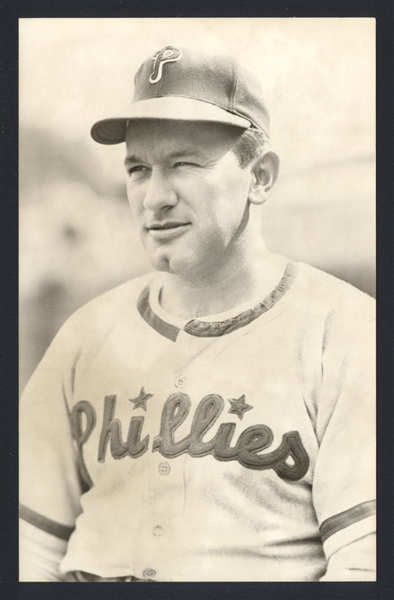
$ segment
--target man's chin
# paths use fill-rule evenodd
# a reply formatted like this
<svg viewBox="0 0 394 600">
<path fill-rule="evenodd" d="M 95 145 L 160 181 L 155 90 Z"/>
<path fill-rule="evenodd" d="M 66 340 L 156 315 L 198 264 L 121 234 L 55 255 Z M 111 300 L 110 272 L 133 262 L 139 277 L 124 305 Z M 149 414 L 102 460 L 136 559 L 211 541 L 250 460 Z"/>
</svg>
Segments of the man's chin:
<svg viewBox="0 0 394 600">
<path fill-rule="evenodd" d="M 173 261 L 171 257 L 166 254 L 153 254 L 148 254 L 149 260 L 152 266 L 155 270 L 165 272 L 174 273 L 173 266 Z"/>
<path fill-rule="evenodd" d="M 158 271 L 167 272 L 181 277 L 190 271 L 190 267 L 185 260 L 181 257 L 172 256 L 166 253 L 167 254 L 153 255 L 147 255 L 153 268 Z"/>
</svg>

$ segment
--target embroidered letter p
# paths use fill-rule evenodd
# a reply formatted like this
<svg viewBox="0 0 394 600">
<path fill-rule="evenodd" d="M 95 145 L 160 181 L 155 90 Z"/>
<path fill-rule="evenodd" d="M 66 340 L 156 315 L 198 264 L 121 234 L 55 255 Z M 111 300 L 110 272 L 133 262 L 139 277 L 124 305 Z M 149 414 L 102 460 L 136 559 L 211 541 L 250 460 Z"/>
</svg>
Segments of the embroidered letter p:
<svg viewBox="0 0 394 600">
<path fill-rule="evenodd" d="M 170 62 L 176 62 L 180 60 L 182 53 L 179 49 L 171 46 L 167 46 L 151 57 L 154 62 L 153 66 L 153 70 L 149 78 L 149 83 L 154 84 L 156 83 L 161 79 L 163 71 L 163 65 Z"/>
<path fill-rule="evenodd" d="M 96 413 L 92 405 L 88 401 L 82 400 L 75 405 L 71 413 L 71 423 L 72 435 L 77 447 L 78 453 L 78 458 L 81 475 L 88 487 L 92 487 L 93 484 L 84 462 L 83 453 L 82 449 L 88 440 L 96 424 Z M 85 418 L 86 423 L 85 428 L 83 428 L 83 418 Z"/>
</svg>

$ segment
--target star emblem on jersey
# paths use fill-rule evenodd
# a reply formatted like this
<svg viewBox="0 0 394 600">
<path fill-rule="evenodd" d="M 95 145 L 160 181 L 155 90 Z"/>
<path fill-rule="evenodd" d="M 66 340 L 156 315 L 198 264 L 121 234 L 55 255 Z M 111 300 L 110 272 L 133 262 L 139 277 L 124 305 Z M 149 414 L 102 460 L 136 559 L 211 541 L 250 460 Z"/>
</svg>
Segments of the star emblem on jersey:
<svg viewBox="0 0 394 600">
<path fill-rule="evenodd" d="M 227 400 L 231 403 L 231 407 L 228 412 L 228 413 L 232 413 L 237 415 L 238 416 L 240 420 L 242 420 L 245 412 L 249 410 L 253 409 L 253 406 L 246 404 L 245 399 L 245 395 L 242 395 L 240 398 L 236 399 L 231 398 Z"/>
<path fill-rule="evenodd" d="M 134 408 L 132 409 L 134 410 L 138 408 L 143 408 L 146 412 L 147 408 L 147 405 L 146 407 L 147 400 L 154 396 L 153 395 L 145 392 L 144 387 L 142 387 L 138 397 L 137 397 L 133 399 L 129 399 L 129 401 L 135 404 Z"/>
</svg>

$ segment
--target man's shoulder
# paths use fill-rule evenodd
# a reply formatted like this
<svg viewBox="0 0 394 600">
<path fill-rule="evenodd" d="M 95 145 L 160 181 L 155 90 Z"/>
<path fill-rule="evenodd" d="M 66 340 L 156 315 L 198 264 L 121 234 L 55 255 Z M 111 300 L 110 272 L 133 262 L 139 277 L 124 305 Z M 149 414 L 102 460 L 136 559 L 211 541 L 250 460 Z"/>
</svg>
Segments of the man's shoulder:
<svg viewBox="0 0 394 600">
<path fill-rule="evenodd" d="M 113 330 L 117 328 L 121 338 L 126 327 L 133 327 L 133 322 L 137 323 L 141 318 L 138 308 L 138 299 L 143 290 L 150 284 L 154 277 L 155 273 L 150 273 L 126 282 L 96 297 L 81 307 L 68 318 L 57 333 L 45 354 L 44 360 L 56 370 L 60 364 L 65 372 L 75 369 L 76 364 L 86 365 L 107 340 Z"/>
<path fill-rule="evenodd" d="M 302 263 L 298 263 L 298 269 L 299 273 L 298 282 L 298 290 L 305 300 L 305 304 L 308 310 L 318 311 L 322 311 L 326 313 L 334 313 L 340 316 L 354 320 L 360 319 L 365 320 L 373 319 L 375 315 L 376 302 L 374 298 L 349 283 L 315 267 Z"/>
<path fill-rule="evenodd" d="M 112 313 L 116 308 L 120 308 L 126 304 L 130 308 L 136 305 L 139 296 L 144 289 L 148 286 L 155 276 L 155 272 L 151 272 L 129 280 L 97 296 L 88 302 L 76 311 L 75 315 L 80 315 L 87 316 L 92 313 L 108 312 Z"/>
<path fill-rule="evenodd" d="M 136 278 L 132 279 L 113 288 L 92 299 L 72 314 L 66 322 L 61 331 L 66 332 L 72 331 L 76 337 L 80 336 L 85 341 L 93 335 L 96 337 L 110 330 L 118 319 L 127 314 L 130 318 L 138 312 L 137 305 L 138 299 L 142 291 L 148 286 L 155 276 L 154 271 Z"/>
</svg>

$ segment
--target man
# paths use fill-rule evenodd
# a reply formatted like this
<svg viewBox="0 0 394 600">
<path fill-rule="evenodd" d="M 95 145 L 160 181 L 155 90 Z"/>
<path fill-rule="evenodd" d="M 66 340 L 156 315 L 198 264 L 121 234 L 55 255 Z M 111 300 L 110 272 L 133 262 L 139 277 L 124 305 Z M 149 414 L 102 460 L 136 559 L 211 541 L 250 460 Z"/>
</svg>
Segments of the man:
<svg viewBox="0 0 394 600">
<path fill-rule="evenodd" d="M 97 122 L 90 133 L 97 142 L 107 144 L 126 143 L 127 194 L 147 254 L 156 272 L 126 283 L 84 306 L 63 326 L 26 389 L 21 404 L 21 580 L 39 581 L 269 581 L 374 580 L 374 300 L 345 283 L 312 268 L 270 253 L 262 242 L 260 205 L 266 201 L 278 176 L 279 160 L 269 147 L 269 117 L 257 78 L 230 59 L 167 46 L 145 61 L 136 74 L 134 100 L 122 117 Z"/>
</svg>

